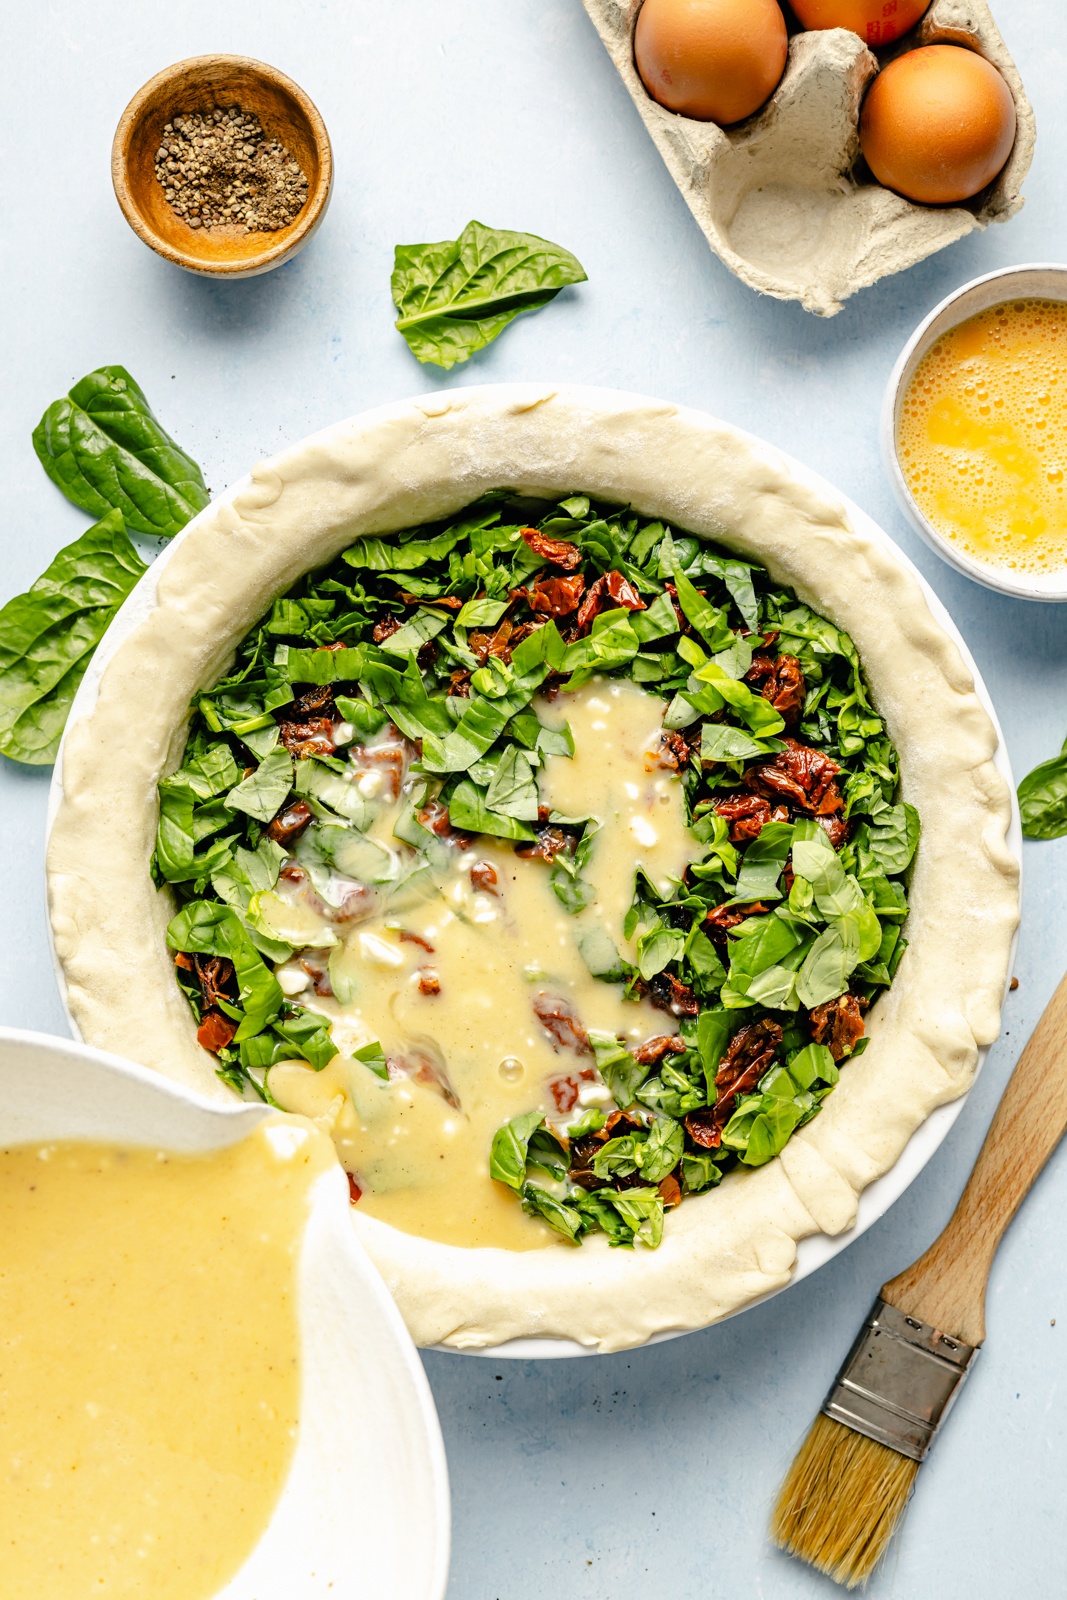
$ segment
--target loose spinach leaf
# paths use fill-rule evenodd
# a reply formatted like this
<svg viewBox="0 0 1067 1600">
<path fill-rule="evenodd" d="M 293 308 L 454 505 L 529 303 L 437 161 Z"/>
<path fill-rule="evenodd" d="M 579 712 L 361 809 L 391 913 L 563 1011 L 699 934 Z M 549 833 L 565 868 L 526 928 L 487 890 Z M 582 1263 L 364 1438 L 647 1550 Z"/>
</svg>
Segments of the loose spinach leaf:
<svg viewBox="0 0 1067 1600">
<path fill-rule="evenodd" d="M 130 530 L 170 538 L 210 502 L 200 468 L 161 427 L 137 383 L 122 366 L 110 366 L 89 373 L 65 397 L 51 404 L 33 433 L 33 446 L 46 472 L 67 497 L 90 514 L 101 517 L 113 508 L 121 512 Z"/>
<path fill-rule="evenodd" d="M 1038 765 L 1019 784 L 1018 791 L 1023 835 L 1029 838 L 1047 840 L 1063 837 L 1067 832 L 1067 750 L 1059 755 Z"/>
<path fill-rule="evenodd" d="M 515 317 L 548 304 L 565 286 L 586 280 L 586 273 L 570 251 L 532 234 L 491 229 L 473 220 L 456 240 L 396 247 L 391 285 L 393 301 L 399 313 L 396 324 L 417 360 L 447 369 L 466 360 L 494 340 Z"/>
<path fill-rule="evenodd" d="M 465 779 L 454 789 L 449 802 L 449 813 L 452 824 L 457 828 L 504 838 L 523 841 L 532 841 L 537 837 L 532 830 L 516 818 L 489 810 L 484 793 L 469 779 Z"/>
<path fill-rule="evenodd" d="M 121 512 L 111 511 L 59 553 L 26 593 L 15 597 L 0 609 L 0 753 L 28 764 L 47 764 L 54 760 L 73 697 L 98 642 L 118 609 L 146 568 L 125 533 Z"/>
</svg>

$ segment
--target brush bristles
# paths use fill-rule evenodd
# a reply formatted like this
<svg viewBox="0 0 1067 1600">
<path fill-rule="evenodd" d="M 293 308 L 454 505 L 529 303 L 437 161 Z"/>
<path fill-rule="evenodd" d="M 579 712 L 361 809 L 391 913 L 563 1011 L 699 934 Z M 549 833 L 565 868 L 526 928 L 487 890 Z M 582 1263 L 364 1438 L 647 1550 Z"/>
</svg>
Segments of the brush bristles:
<svg viewBox="0 0 1067 1600">
<path fill-rule="evenodd" d="M 865 1583 L 886 1550 L 909 1500 L 919 1464 L 819 1413 L 784 1482 L 772 1516 L 771 1537 L 781 1547 L 850 1589 Z"/>
</svg>

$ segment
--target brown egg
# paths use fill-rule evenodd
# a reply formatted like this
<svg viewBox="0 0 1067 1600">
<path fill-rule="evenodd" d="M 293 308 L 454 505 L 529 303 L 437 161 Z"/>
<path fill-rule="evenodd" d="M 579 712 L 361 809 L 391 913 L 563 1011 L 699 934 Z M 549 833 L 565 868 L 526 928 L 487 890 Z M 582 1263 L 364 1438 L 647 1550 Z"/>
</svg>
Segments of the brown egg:
<svg viewBox="0 0 1067 1600">
<path fill-rule="evenodd" d="M 876 180 L 914 202 L 932 204 L 956 203 L 975 195 L 994 179 L 1009 157 L 1015 137 L 1016 119 L 1014 99 L 1003 77 L 987 60 L 966 48 L 950 45 L 934 45 L 905 53 L 887 65 L 874 81 L 864 102 L 860 125 L 861 147 Z"/>
<path fill-rule="evenodd" d="M 649 95 L 668 109 L 689 117 L 729 125 L 749 116 L 767 100 L 780 81 L 786 62 L 788 44 L 785 21 L 777 0 L 645 0 L 638 18 L 635 36 L 635 62 Z"/>
<path fill-rule="evenodd" d="M 870 46 L 882 46 L 897 40 L 917 22 L 929 7 L 930 0 L 793 0 L 793 8 L 802 27 L 809 30 L 843 28 L 855 32 Z"/>
</svg>

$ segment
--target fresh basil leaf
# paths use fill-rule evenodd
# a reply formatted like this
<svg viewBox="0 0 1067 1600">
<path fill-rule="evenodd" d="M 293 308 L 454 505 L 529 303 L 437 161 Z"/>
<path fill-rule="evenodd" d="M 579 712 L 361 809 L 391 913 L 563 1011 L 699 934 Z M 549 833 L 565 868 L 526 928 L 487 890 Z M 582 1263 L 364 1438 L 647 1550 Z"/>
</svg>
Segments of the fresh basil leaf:
<svg viewBox="0 0 1067 1600">
<path fill-rule="evenodd" d="M 643 644 L 678 633 L 679 625 L 671 598 L 665 590 L 655 598 L 645 611 L 634 613 L 631 618 L 631 626 L 639 641 Z"/>
<path fill-rule="evenodd" d="M 696 1154 L 688 1153 L 683 1157 L 682 1168 L 683 1177 L 687 1190 L 694 1195 L 719 1184 L 723 1175 L 721 1168 L 711 1154 L 700 1153 Z"/>
<path fill-rule="evenodd" d="M 1023 834 L 1027 838 L 1047 840 L 1063 837 L 1067 832 L 1067 753 L 1062 753 L 1036 766 L 1019 784 L 1018 792 Z"/>
<path fill-rule="evenodd" d="M 529 1214 L 541 1217 L 556 1231 L 569 1240 L 576 1241 L 585 1229 L 585 1224 L 579 1211 L 572 1206 L 562 1203 L 554 1198 L 542 1187 L 533 1183 L 526 1183 L 522 1189 L 522 1208 Z"/>
<path fill-rule="evenodd" d="M 690 576 L 716 576 L 724 583 L 749 628 L 754 631 L 759 631 L 759 610 L 752 579 L 752 568 L 743 562 L 719 557 L 703 548 L 692 562 L 686 564 Z"/>
<path fill-rule="evenodd" d="M 634 1231 L 634 1243 L 644 1244 L 648 1248 L 656 1248 L 662 1240 L 664 1213 L 663 1202 L 656 1189 L 633 1188 L 621 1192 L 599 1191 L 605 1200 L 609 1200 L 621 1217 Z"/>
<path fill-rule="evenodd" d="M 275 663 L 285 674 L 289 682 L 323 686 L 340 681 L 357 681 L 363 676 L 366 665 L 365 653 L 362 647 L 346 648 L 335 651 L 322 648 L 304 650 L 280 644 L 275 653 Z"/>
<path fill-rule="evenodd" d="M 839 1078 L 838 1069 L 828 1046 L 813 1043 L 806 1046 L 789 1058 L 788 1067 L 789 1075 L 801 1090 L 809 1090 L 818 1080 L 830 1085 L 836 1084 Z"/>
<path fill-rule="evenodd" d="M 761 900 L 776 900 L 781 898 L 779 881 L 793 842 L 793 826 L 785 823 L 767 823 L 758 836 L 748 844 L 741 858 L 741 864 L 733 899 L 735 903 L 743 904 Z"/>
<path fill-rule="evenodd" d="M 203 954 L 229 959 L 233 964 L 239 988 L 239 1004 L 244 1014 L 235 1036 L 237 1044 L 258 1033 L 279 1011 L 284 997 L 280 985 L 255 948 L 234 911 L 223 904 L 201 900 L 190 902 L 171 921 L 167 930 L 167 941 L 170 947 L 181 952 Z"/>
<path fill-rule="evenodd" d="M 523 679 L 543 666 L 547 670 L 557 671 L 562 667 L 567 648 L 554 621 L 550 620 L 535 629 L 515 649 L 512 656 L 512 667 L 518 678 Z"/>
<path fill-rule="evenodd" d="M 637 964 L 640 975 L 647 982 L 672 962 L 676 962 L 682 956 L 687 938 L 681 931 L 659 925 L 640 935 L 637 941 Z"/>
<path fill-rule="evenodd" d="M 730 942 L 731 977 L 737 974 L 753 976 L 781 962 L 799 944 L 799 935 L 780 917 L 772 915 L 749 918 L 738 927 L 738 936 Z"/>
<path fill-rule="evenodd" d="M 679 603 L 684 614 L 712 651 L 721 650 L 731 643 L 734 635 L 728 624 L 726 613 L 704 597 L 699 592 L 676 563 L 674 570 L 674 577 Z"/>
<path fill-rule="evenodd" d="M 467 601 L 456 616 L 456 625 L 463 627 L 480 627 L 495 626 L 501 619 L 511 603 L 508 599 L 493 599 L 484 596 Z"/>
<path fill-rule="evenodd" d="M 463 526 L 458 526 L 425 540 L 411 540 L 402 544 L 381 538 L 362 539 L 343 552 L 341 559 L 354 568 L 385 572 L 392 571 L 408 572 L 419 569 L 430 561 L 435 561 L 447 556 L 463 536 Z"/>
<path fill-rule="evenodd" d="M 515 1117 L 498 1129 L 493 1138 L 490 1154 L 490 1176 L 520 1193 L 523 1188 L 529 1142 L 534 1131 L 543 1122 L 543 1114 L 539 1111 L 532 1111 Z"/>
<path fill-rule="evenodd" d="M 739 1152 L 741 1161 L 746 1165 L 755 1167 L 764 1165 L 780 1152 L 804 1115 L 804 1109 L 791 1100 L 776 1099 L 765 1096 L 759 1111 L 749 1124 L 744 1149 Z M 727 1142 L 725 1129 L 722 1142 Z"/>
<path fill-rule="evenodd" d="M 684 954 L 696 978 L 700 980 L 705 988 L 717 988 L 725 981 L 726 971 L 713 943 L 701 930 L 699 920 L 695 921 L 685 942 Z"/>
<path fill-rule="evenodd" d="M 489 810 L 484 792 L 468 779 L 464 779 L 453 789 L 448 805 L 451 824 L 457 829 L 509 839 L 531 842 L 535 840 L 536 834 L 520 820 Z"/>
<path fill-rule="evenodd" d="M 75 505 L 100 518 L 113 509 L 121 512 L 130 530 L 169 539 L 210 502 L 200 467 L 164 432 L 138 385 L 124 368 L 112 365 L 87 374 L 65 397 L 49 406 L 33 434 L 34 449 L 49 477 Z"/>
<path fill-rule="evenodd" d="M 657 1185 L 675 1168 L 682 1157 L 684 1149 L 684 1133 L 680 1122 L 664 1118 L 653 1122 L 647 1140 L 640 1144 L 637 1151 L 637 1167 L 649 1184 Z"/>
<path fill-rule="evenodd" d="M 539 803 L 533 768 L 526 754 L 516 745 L 509 745 L 503 753 L 486 792 L 485 803 L 489 809 L 523 821 L 537 821 Z"/>
<path fill-rule="evenodd" d="M 869 826 L 869 848 L 886 874 L 900 875 L 907 869 L 914 855 L 919 840 L 920 824 L 918 812 L 910 804 L 902 803 L 883 810 Z"/>
<path fill-rule="evenodd" d="M 706 1080 L 708 1101 L 713 1102 L 716 1096 L 715 1077 L 735 1023 L 729 1012 L 721 1008 L 707 1008 L 700 1011 L 697 1027 L 697 1048 Z"/>
<path fill-rule="evenodd" d="M 494 340 L 517 315 L 543 307 L 566 286 L 586 280 L 584 269 L 571 253 L 535 235 L 491 229 L 472 220 L 457 240 L 396 247 L 391 285 L 394 304 L 400 314 L 395 323 L 417 360 L 447 369 L 466 360 Z"/>
<path fill-rule="evenodd" d="M 53 762 L 74 695 L 95 649 L 115 613 L 146 568 L 125 533 L 121 513 L 113 510 L 60 552 L 26 593 L 12 598 L 0 610 L 0 752 L 14 760 L 37 765 Z"/>
<path fill-rule="evenodd" d="M 450 619 L 445 611 L 420 606 L 409 621 L 381 642 L 380 648 L 387 653 L 397 655 L 408 655 L 416 653 L 426 643 L 433 639 L 447 627 Z"/>
<path fill-rule="evenodd" d="M 603 1181 L 632 1175 L 638 1169 L 638 1148 L 641 1142 L 633 1133 L 610 1139 L 600 1146 L 593 1157 L 592 1168 L 594 1175 Z"/>
<path fill-rule="evenodd" d="M 296 794 L 306 800 L 319 818 L 328 822 L 340 817 L 348 821 L 357 829 L 364 829 L 368 820 L 368 806 L 352 778 L 335 772 L 312 756 L 297 762 L 295 776 L 292 780 Z M 278 770 L 280 782 L 282 770 L 279 762 Z"/>
<path fill-rule="evenodd" d="M 611 1248 L 631 1248 L 633 1243 L 633 1230 L 618 1213 L 610 1202 L 613 1197 L 611 1189 L 603 1189 L 591 1193 L 581 1190 L 573 1194 L 571 1202 L 583 1220 L 586 1227 L 598 1228 L 607 1234 Z"/>
<path fill-rule="evenodd" d="M 383 728 L 388 719 L 384 712 L 372 706 L 364 699 L 338 695 L 335 701 L 340 714 L 355 730 L 360 739 L 370 739 Z"/>
<path fill-rule="evenodd" d="M 275 1059 L 304 1059 L 315 1071 L 320 1071 L 338 1055 L 338 1050 L 330 1035 L 328 1023 L 323 1016 L 301 1009 L 291 1018 L 273 1023 L 274 1032 L 280 1037 L 289 1054 L 275 1054 Z"/>
<path fill-rule="evenodd" d="M 293 785 L 294 773 L 292 757 L 286 748 L 274 751 L 265 758 L 253 774 L 235 787 L 226 797 L 225 804 L 231 810 L 240 810 L 264 823 L 271 821 L 283 805 Z"/>
<path fill-rule="evenodd" d="M 527 1165 L 540 1168 L 559 1181 L 566 1179 L 568 1169 L 567 1150 L 563 1142 L 547 1127 L 535 1128 L 530 1138 L 527 1154 Z"/>
<path fill-rule="evenodd" d="M 785 747 L 782 742 L 774 738 L 758 739 L 743 730 L 726 723 L 705 723 L 701 730 L 700 762 L 717 762 L 744 761 L 781 750 Z"/>
<path fill-rule="evenodd" d="M 590 1029 L 589 1040 L 594 1053 L 597 1068 L 619 1107 L 625 1109 L 632 1104 L 637 1089 L 648 1074 L 648 1067 L 636 1061 L 614 1034 Z"/>
<path fill-rule="evenodd" d="M 353 1059 L 360 1062 L 381 1079 L 387 1080 L 389 1075 L 387 1061 L 384 1051 L 378 1041 L 372 1041 L 353 1053 Z"/>
<path fill-rule="evenodd" d="M 856 919 L 849 915 L 837 919 L 817 937 L 808 953 L 797 977 L 796 993 L 801 1003 L 810 1009 L 837 997 L 847 990 L 848 979 L 860 960 L 860 934 Z"/>
</svg>

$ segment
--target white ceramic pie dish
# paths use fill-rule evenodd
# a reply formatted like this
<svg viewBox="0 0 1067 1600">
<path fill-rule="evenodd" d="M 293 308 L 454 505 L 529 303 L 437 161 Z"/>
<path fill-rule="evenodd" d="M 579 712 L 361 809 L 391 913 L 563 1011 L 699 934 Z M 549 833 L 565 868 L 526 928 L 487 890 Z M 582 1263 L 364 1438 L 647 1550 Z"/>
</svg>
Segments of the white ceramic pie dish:
<svg viewBox="0 0 1067 1600">
<path fill-rule="evenodd" d="M 298 1269 L 302 1380 L 298 1441 L 288 1478 L 268 1527 L 245 1564 L 218 1595 L 218 1600 L 315 1600 L 342 1595 L 351 1600 L 442 1600 L 447 1582 L 450 1530 L 448 1479 L 440 1428 L 423 1368 L 392 1299 L 349 1224 L 347 1183 L 338 1167 L 317 1179 Z M 222 1148 L 247 1135 L 267 1112 L 263 1106 L 213 1104 L 148 1070 L 82 1044 L 19 1030 L 0 1028 L 0 1146 L 64 1140 L 115 1141 L 192 1153 Z"/>
<path fill-rule="evenodd" d="M 1003 268 L 969 281 L 940 302 L 919 325 L 899 356 L 888 381 L 882 406 L 880 432 L 883 460 L 898 501 L 913 527 L 936 554 L 959 572 L 986 587 L 1016 598 L 1049 602 L 1067 602 L 1067 571 L 1053 572 L 1042 578 L 1026 572 L 1016 576 L 1009 570 L 975 560 L 951 540 L 945 538 L 920 509 L 906 482 L 897 450 L 902 403 L 919 363 L 939 338 L 968 319 L 1006 300 L 1036 298 L 1067 302 L 1067 266 L 1048 263 L 1037 263 Z"/>
<path fill-rule="evenodd" d="M 710 1310 L 655 1311 L 621 1333 L 568 1336 L 570 1309 L 588 1292 L 606 1298 L 595 1281 L 629 1269 L 582 1246 L 581 1284 L 558 1286 L 556 1315 L 530 1318 L 553 1337 L 514 1336 L 531 1299 L 520 1280 L 531 1257 L 430 1245 L 360 1216 L 356 1221 L 421 1342 L 524 1356 L 576 1354 L 591 1346 L 621 1348 L 715 1320 L 805 1276 L 855 1238 L 901 1193 L 941 1142 L 996 1030 L 1015 924 L 1019 837 L 1011 775 L 991 704 L 958 632 L 926 584 L 872 521 L 799 463 L 704 415 L 610 391 L 527 385 L 445 392 L 350 420 L 260 467 L 189 525 L 143 579 L 102 643 L 73 709 L 52 790 L 50 855 L 58 974 L 74 1028 L 88 1015 L 93 1029 L 108 1029 L 122 1003 L 85 1008 L 83 941 L 96 939 L 95 968 L 111 960 L 106 905 L 91 887 L 101 925 L 90 929 L 68 896 L 86 891 L 83 847 L 95 824 L 81 787 L 68 806 L 64 788 L 73 733 L 82 760 L 99 734 L 102 685 L 110 665 L 131 684 L 154 672 L 162 694 L 178 705 L 158 661 L 146 668 L 131 642 L 164 635 L 162 593 L 196 629 L 196 565 L 182 549 L 218 551 L 232 535 L 241 545 L 238 582 L 255 547 L 274 573 L 276 591 L 367 529 L 398 527 L 457 508 L 494 484 L 579 490 L 633 503 L 680 526 L 722 537 L 730 526 L 730 493 L 720 480 L 738 476 L 772 502 L 778 576 L 796 585 L 792 567 L 810 559 L 803 540 L 822 550 L 825 573 L 845 558 L 859 584 L 876 575 L 899 602 L 895 619 L 868 619 L 868 649 L 894 660 L 882 633 L 910 629 L 933 654 L 949 716 L 959 722 L 914 745 L 935 772 L 947 737 L 977 738 L 978 790 L 996 791 L 987 831 L 961 842 L 996 893 L 990 917 L 978 906 L 959 967 L 982 969 L 983 991 L 958 1012 L 933 993 L 927 1005 L 931 1044 L 920 1052 L 937 1078 L 906 1111 L 879 1109 L 864 1151 L 835 1156 L 851 1175 L 840 1179 L 814 1145 L 796 1135 L 788 1185 L 807 1199 L 783 1226 L 764 1215 L 760 1248 L 725 1246 L 730 1289 Z M 463 1307 L 465 1279 L 480 1272 L 477 1257 L 492 1257 L 482 1276 L 509 1311 L 489 1327 Z M 174 737 L 161 728 L 137 755 L 139 793 L 176 753 L 158 747 Z M 287 493 L 291 473 L 299 511 L 284 544 L 262 542 Z M 932 813 L 928 873 L 959 843 Z M 928 687 L 921 658 L 903 700 L 921 700 Z M 366 521 L 343 510 L 354 498 L 375 502 Z M 756 534 L 725 540 L 760 560 Z M 56 818 L 65 825 L 67 855 L 56 849 Z M 810 1127 L 835 1137 L 825 1111 Z M 704 1197 L 683 1206 L 696 1223 Z M 106 759 L 96 765 L 106 788 L 110 767 Z M 990 946 L 972 961 L 975 936 Z M 142 960 L 143 940 L 129 957 Z"/>
</svg>

